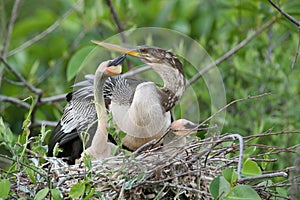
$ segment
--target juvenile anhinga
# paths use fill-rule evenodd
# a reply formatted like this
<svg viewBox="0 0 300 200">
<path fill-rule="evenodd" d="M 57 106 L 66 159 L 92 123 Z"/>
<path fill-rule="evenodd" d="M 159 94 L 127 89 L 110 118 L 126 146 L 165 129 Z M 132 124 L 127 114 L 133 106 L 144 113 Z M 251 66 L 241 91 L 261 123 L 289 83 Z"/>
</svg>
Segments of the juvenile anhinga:
<svg viewBox="0 0 300 200">
<path fill-rule="evenodd" d="M 58 146 L 64 150 L 58 154 L 58 157 L 65 157 L 71 165 L 74 163 L 75 159 L 79 158 L 83 150 L 83 142 L 80 136 L 86 132 L 90 135 L 86 145 L 86 153 L 94 159 L 96 159 L 110 156 L 111 152 L 111 143 L 107 142 L 108 134 L 106 129 L 107 123 L 107 118 L 103 95 L 103 89 L 105 81 L 108 77 L 120 74 L 122 69 L 121 65 L 127 55 L 123 55 L 111 61 L 105 61 L 100 64 L 96 71 L 94 76 L 86 76 L 87 80 L 74 85 L 74 87 L 80 87 L 80 88 L 68 94 L 67 99 L 68 103 L 64 110 L 62 118 L 58 123 L 55 129 L 48 145 L 49 146 L 48 155 L 52 157 L 54 145 L 57 143 L 60 145 Z"/>
<path fill-rule="evenodd" d="M 147 47 L 127 48 L 122 46 L 101 42 L 94 41 L 94 43 L 109 49 L 124 53 L 135 57 L 151 67 L 156 72 L 157 72 L 164 82 L 164 86 L 160 88 L 154 82 L 143 82 L 132 86 L 126 79 L 120 78 L 113 83 L 109 90 L 110 94 L 111 103 L 110 107 L 114 121 L 120 129 L 127 134 L 122 140 L 122 144 L 130 150 L 135 150 L 142 145 L 152 140 L 158 138 L 167 131 L 171 124 L 171 115 L 170 111 L 178 101 L 182 95 L 185 89 L 185 78 L 181 62 L 179 60 L 173 53 L 156 47 Z"/>
</svg>

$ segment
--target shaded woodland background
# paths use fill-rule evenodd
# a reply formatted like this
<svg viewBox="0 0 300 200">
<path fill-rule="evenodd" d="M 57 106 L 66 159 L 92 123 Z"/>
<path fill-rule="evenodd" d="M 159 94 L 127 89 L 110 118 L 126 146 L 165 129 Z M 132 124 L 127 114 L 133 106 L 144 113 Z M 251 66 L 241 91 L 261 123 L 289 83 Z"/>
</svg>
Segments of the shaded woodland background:
<svg viewBox="0 0 300 200">
<path fill-rule="evenodd" d="M 217 66 L 222 75 L 226 91 L 227 102 L 246 97 L 270 92 L 272 94 L 259 98 L 238 102 L 227 109 L 226 120 L 222 133 L 236 133 L 245 136 L 253 135 L 269 131 L 300 131 L 300 61 L 296 59 L 299 38 L 298 27 L 280 13 L 267 1 L 252 1 L 218 0 L 210 1 L 200 0 L 148 1 L 130 0 L 126 1 L 116 0 L 58 0 L 54 1 L 18 0 L 12 1 L 0 0 L 0 115 L 3 120 L 16 136 L 22 132 L 22 125 L 30 106 L 34 106 L 31 118 L 31 129 L 34 134 L 42 123 L 46 123 L 46 129 L 50 129 L 60 119 L 65 103 L 64 94 L 70 91 L 75 79 L 68 81 L 66 73 L 68 64 L 76 52 L 91 44 L 91 39 L 103 40 L 121 31 L 141 27 L 162 27 L 178 31 L 187 35 L 201 44 L 215 61 L 234 48 L 238 50 L 226 59 L 221 59 Z M 299 145 L 300 138 L 299 134 L 271 136 L 266 141 L 257 141 L 265 144 L 278 146 L 282 148 Z M 282 0 L 274 2 L 283 10 L 296 19 L 300 20 L 300 2 L 296 0 Z M 199 107 L 201 111 L 201 121 L 210 116 L 210 96 L 208 91 L 199 89 L 197 95 Z M 270 168 L 279 169 L 294 165 L 296 157 L 288 156 L 284 154 L 271 155 L 281 159 Z M 201 88 L 206 85 L 201 78 L 193 84 L 193 88 Z M 194 72 L 186 69 L 187 79 L 193 78 Z"/>
</svg>

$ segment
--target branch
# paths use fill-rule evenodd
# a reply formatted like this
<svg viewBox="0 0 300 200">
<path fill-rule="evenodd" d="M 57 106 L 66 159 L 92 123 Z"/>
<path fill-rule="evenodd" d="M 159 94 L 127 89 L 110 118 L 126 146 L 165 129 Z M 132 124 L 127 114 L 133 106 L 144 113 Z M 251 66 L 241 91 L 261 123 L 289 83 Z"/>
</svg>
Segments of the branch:
<svg viewBox="0 0 300 200">
<path fill-rule="evenodd" d="M 33 123 L 32 127 L 39 127 L 43 125 L 46 126 L 54 127 L 58 124 L 57 123 L 56 121 L 50 121 L 42 120 L 44 121 L 38 120 L 36 120 L 34 124 Z"/>
<path fill-rule="evenodd" d="M 1 56 L 5 56 L 5 54 L 9 45 L 11 34 L 12 33 L 16 18 L 17 18 L 18 14 L 19 7 L 21 2 L 21 0 L 16 0 L 13 7 L 11 16 L 8 27 L 7 32 L 4 39 L 3 43 L 3 47 L 1 52 L 0 54 Z"/>
<path fill-rule="evenodd" d="M 64 14 L 60 19 L 56 21 L 50 26 L 45 30 L 31 39 L 26 42 L 20 46 L 10 51 L 7 55 L 8 57 L 13 55 L 21 51 L 35 43 L 43 38 L 52 32 L 60 25 L 62 21 L 68 17 L 76 8 L 78 6 L 84 1 L 82 0 L 78 0 L 75 5 Z"/>
<path fill-rule="evenodd" d="M 27 81 L 23 76 L 19 73 L 8 63 L 4 57 L 0 57 L 1 62 L 2 61 L 9 71 L 13 73 L 20 81 L 24 83 L 24 84 L 28 89 L 36 94 L 40 95 L 42 94 L 42 90 L 38 88 L 35 87 L 28 82 Z"/>
<path fill-rule="evenodd" d="M 145 66 L 140 68 L 134 69 L 136 70 L 131 70 L 123 74 L 122 73 L 122 77 L 127 78 L 125 77 L 130 77 L 143 72 L 148 70 L 152 68 L 151 67 L 147 65 L 148 66 Z"/>
<path fill-rule="evenodd" d="M 66 99 L 66 94 L 59 94 L 61 95 L 50 96 L 52 97 L 41 98 L 40 101 L 41 104 L 49 104 L 55 102 L 61 101 Z"/>
<path fill-rule="evenodd" d="M 19 82 L 11 80 L 5 77 L 3 77 L 3 80 L 10 84 L 18 86 L 24 86 L 24 83 L 23 82 Z"/>
<path fill-rule="evenodd" d="M 25 107 L 23 108 L 29 109 L 30 107 L 31 106 L 27 103 L 17 98 L 5 96 L 4 95 L 0 95 L 0 102 L 9 102 L 17 105 L 18 106 Z"/>
<path fill-rule="evenodd" d="M 271 0 L 268 0 L 272 6 L 280 12 L 284 17 L 297 26 L 298 30 L 298 42 L 296 54 L 291 67 L 294 68 L 295 65 L 299 54 L 300 42 L 300 22 L 298 21 L 283 10 L 278 6 Z"/>
<path fill-rule="evenodd" d="M 245 136 L 244 139 L 253 139 L 266 136 L 280 135 L 283 134 L 292 134 L 290 133 L 300 134 L 300 130 L 294 130 L 290 131 L 286 131 L 274 132 L 273 133 L 267 132 L 255 135 Z"/>
<path fill-rule="evenodd" d="M 238 175 L 238 180 L 241 180 L 241 176 L 242 164 L 243 152 L 244 146 L 243 137 L 241 135 L 237 134 L 230 134 L 225 136 L 221 139 L 229 138 L 233 138 L 233 139 L 237 138 L 239 141 L 239 147 L 240 151 L 239 149 L 238 165 L 237 171 Z"/>
<path fill-rule="evenodd" d="M 259 176 L 249 177 L 240 179 L 239 182 L 254 181 L 261 179 L 267 178 L 282 177 L 286 177 L 289 175 L 285 172 L 276 172 L 268 174 L 263 174 Z"/>
<path fill-rule="evenodd" d="M 298 43 L 296 52 L 295 59 L 294 58 L 291 68 L 292 66 L 292 70 L 293 69 L 295 65 L 299 54 L 300 44 L 300 25 L 298 28 Z"/>
<path fill-rule="evenodd" d="M 275 22 L 276 18 L 274 17 L 256 31 L 250 36 L 246 38 L 242 41 L 236 46 L 227 52 L 219 58 L 214 62 L 207 66 L 196 74 L 187 82 L 187 86 L 191 85 L 192 84 L 201 77 L 201 76 L 209 71 L 221 63 L 229 58 L 243 47 L 249 43 L 251 41 L 258 35 L 263 31 L 269 27 Z"/>
<path fill-rule="evenodd" d="M 121 23 L 120 22 L 119 18 L 112 4 L 111 0 L 106 0 L 106 2 L 110 9 L 110 11 L 117 26 L 118 30 L 119 34 L 120 32 L 121 41 L 124 43 L 126 43 L 126 38 L 124 34 L 123 33 L 124 29 Z"/>
<path fill-rule="evenodd" d="M 299 22 L 294 18 L 288 14 L 275 4 L 272 0 L 268 0 L 274 8 L 275 8 L 285 17 L 290 21 L 295 24 L 295 25 L 299 27 L 300 26 L 300 22 Z"/>
<path fill-rule="evenodd" d="M 208 118 L 205 120 L 194 129 L 196 129 L 203 125 L 204 124 L 205 124 L 210 120 L 216 115 L 225 110 L 232 105 L 238 102 L 250 99 L 260 98 L 271 94 L 272 93 L 264 93 L 262 94 L 261 94 L 253 96 L 249 96 L 244 98 L 238 99 L 231 101 L 231 102 L 220 109 Z M 193 128 L 192 131 L 194 130 Z"/>
</svg>

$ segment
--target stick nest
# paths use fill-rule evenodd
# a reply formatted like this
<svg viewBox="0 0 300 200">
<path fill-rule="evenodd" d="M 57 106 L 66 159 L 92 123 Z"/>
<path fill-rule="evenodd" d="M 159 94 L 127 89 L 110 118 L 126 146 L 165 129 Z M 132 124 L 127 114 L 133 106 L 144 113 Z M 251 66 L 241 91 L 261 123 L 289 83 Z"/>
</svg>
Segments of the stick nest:
<svg viewBox="0 0 300 200">
<path fill-rule="evenodd" d="M 59 158 L 48 158 L 47 171 L 48 183 L 46 180 L 33 184 L 28 174 L 20 174 L 19 179 L 12 188 L 26 193 L 33 190 L 38 190 L 49 186 L 50 182 L 54 188 L 58 188 L 62 193 L 64 197 L 68 197 L 72 186 L 77 183 L 82 182 L 95 189 L 92 198 L 99 199 L 99 197 L 103 197 L 107 199 L 205 199 L 213 199 L 209 191 L 209 185 L 214 178 L 221 175 L 222 170 L 229 167 L 236 169 L 237 167 L 239 151 L 239 143 L 222 136 L 212 138 L 208 138 L 203 140 L 195 139 L 189 140 L 184 147 L 175 147 L 172 145 L 168 148 L 157 147 L 139 152 L 135 152 L 129 155 L 122 153 L 116 156 L 102 160 L 96 161 L 85 161 L 78 164 L 69 166 Z M 269 185 L 262 184 L 264 175 L 268 174 L 270 178 L 279 176 L 286 177 L 290 171 L 300 170 L 295 167 L 292 167 L 281 170 L 263 173 L 262 177 L 242 178 L 235 184 L 247 184 L 252 186 L 264 200 L 273 196 L 279 196 L 286 200 L 291 198 L 278 195 L 270 188 L 274 187 L 290 187 L 292 182 L 285 178 L 282 182 Z M 270 135 L 274 133 L 264 134 L 244 138 L 245 142 L 245 148 L 252 146 L 259 148 L 261 153 L 255 156 L 249 158 L 255 161 L 262 162 L 275 163 L 277 159 L 271 159 L 270 155 L 282 152 L 294 154 L 296 146 L 285 148 L 274 147 L 250 143 L 253 139 Z M 297 179 L 299 185 L 299 177 L 295 176 L 294 183 Z M 26 186 L 26 190 L 19 189 Z M 283 132 L 277 134 L 287 134 Z M 269 155 L 267 159 L 265 155 Z"/>
</svg>

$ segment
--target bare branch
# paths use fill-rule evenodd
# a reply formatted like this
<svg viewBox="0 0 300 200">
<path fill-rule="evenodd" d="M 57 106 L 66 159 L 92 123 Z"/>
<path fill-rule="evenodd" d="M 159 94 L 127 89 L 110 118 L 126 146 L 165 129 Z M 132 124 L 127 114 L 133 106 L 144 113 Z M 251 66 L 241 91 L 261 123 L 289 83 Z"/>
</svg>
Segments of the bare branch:
<svg viewBox="0 0 300 200">
<path fill-rule="evenodd" d="M 122 73 L 122 77 L 127 78 L 125 77 L 130 77 L 143 72 L 148 70 L 152 68 L 149 66 L 143 66 L 145 67 L 138 68 L 134 70 L 131 70 L 123 74 Z"/>
<path fill-rule="evenodd" d="M 251 41 L 258 35 L 269 27 L 275 22 L 276 18 L 274 17 L 266 23 L 251 35 L 242 41 L 236 46 L 224 54 L 214 62 L 210 64 L 196 74 L 187 82 L 187 86 L 191 85 L 192 84 L 201 77 L 201 76 L 209 71 L 221 63 L 229 58 L 243 47 L 249 43 Z"/>
<path fill-rule="evenodd" d="M 59 94 L 61 95 L 50 96 L 52 97 L 41 98 L 40 101 L 41 104 L 49 104 L 55 102 L 61 101 L 66 99 L 66 94 Z"/>
<path fill-rule="evenodd" d="M 31 39 L 24 43 L 20 46 L 10 51 L 7 55 L 8 57 L 13 55 L 21 51 L 35 43 L 43 38 L 52 32 L 60 25 L 62 21 L 68 17 L 69 15 L 73 13 L 73 12 L 76 8 L 78 6 L 84 1 L 82 0 L 78 0 L 75 5 L 64 14 L 60 19 L 56 21 L 50 26 L 45 30 Z"/>
<path fill-rule="evenodd" d="M 291 22 L 297 26 L 298 30 L 298 43 L 296 52 L 295 57 L 292 63 L 292 66 L 290 67 L 294 68 L 295 65 L 299 54 L 300 42 L 300 22 L 298 21 L 283 10 L 278 6 L 271 0 L 268 0 L 272 6 L 276 9 L 286 18 Z"/>
<path fill-rule="evenodd" d="M 239 141 L 239 146 L 240 146 L 239 150 L 238 165 L 237 171 L 238 175 L 238 180 L 241 180 L 241 175 L 242 165 L 243 151 L 244 147 L 243 138 L 241 135 L 237 134 L 230 134 L 225 136 L 224 135 L 223 139 L 228 138 L 235 138 L 233 139 L 237 138 Z"/>
<path fill-rule="evenodd" d="M 21 0 L 16 0 L 13 7 L 11 16 L 8 27 L 7 32 L 6 34 L 3 42 L 3 46 L 2 50 L 0 54 L 1 56 L 5 56 L 5 54 L 9 45 L 11 34 L 12 33 L 15 22 L 16 19 L 18 15 L 18 11 L 20 6 Z"/>
<path fill-rule="evenodd" d="M 295 169 L 291 170 L 291 178 L 290 178 L 292 183 L 291 188 L 291 195 L 293 198 L 294 199 L 299 199 L 300 197 L 300 193 L 299 189 L 300 189 L 298 185 L 299 183 L 297 185 L 297 179 L 299 182 L 300 166 L 300 148 L 298 148 L 297 153 L 297 155 L 295 165 Z"/>
<path fill-rule="evenodd" d="M 284 16 L 290 21 L 295 24 L 295 25 L 299 27 L 300 26 L 300 22 L 299 22 L 294 18 L 284 11 L 279 7 L 271 0 L 268 0 L 274 8 L 275 8 Z"/>
<path fill-rule="evenodd" d="M 206 123 L 210 120 L 215 116 L 221 112 L 225 110 L 232 105 L 238 102 L 250 99 L 254 99 L 263 97 L 272 94 L 270 93 L 264 93 L 262 94 L 261 94 L 253 96 L 249 96 L 244 98 L 238 99 L 231 101 L 231 102 L 220 109 L 215 113 L 209 117 L 196 127 L 195 129 L 199 128 L 201 126 Z M 193 128 L 192 132 L 194 130 Z"/>
<path fill-rule="evenodd" d="M 9 102 L 14 104 L 18 106 L 25 107 L 23 108 L 29 109 L 30 107 L 31 106 L 27 103 L 17 98 L 5 96 L 4 95 L 0 95 L 0 102 Z"/>
<path fill-rule="evenodd" d="M 293 69 L 296 64 L 297 59 L 299 54 L 300 44 L 300 25 L 298 28 L 298 43 L 296 52 L 295 57 L 292 64 L 291 68 Z"/>
<path fill-rule="evenodd" d="M 51 121 L 41 120 L 43 121 L 39 120 L 36 120 L 34 124 L 31 126 L 35 127 L 39 127 L 43 125 L 46 126 L 54 127 L 58 124 L 57 123 L 56 121 Z"/>
<path fill-rule="evenodd" d="M 24 83 L 23 82 L 19 82 L 11 80 L 5 77 L 3 77 L 3 80 L 11 84 L 19 86 L 24 86 Z"/>
<path fill-rule="evenodd" d="M 40 95 L 42 94 L 42 90 L 38 88 L 35 87 L 28 82 L 27 81 L 22 75 L 18 72 L 8 63 L 4 57 L 0 57 L 1 62 L 2 61 L 9 71 L 13 73 L 20 81 L 24 83 L 24 84 L 28 89 L 36 94 Z"/>
<path fill-rule="evenodd" d="M 283 131 L 270 133 L 269 131 L 264 133 L 254 135 L 246 136 L 245 135 L 244 139 L 253 139 L 265 136 L 281 135 L 282 134 L 289 134 L 293 133 L 300 134 L 300 130 L 292 130 L 290 131 Z"/>
<path fill-rule="evenodd" d="M 253 181 L 266 178 L 282 177 L 286 177 L 289 175 L 285 172 L 274 172 L 276 173 L 264 174 L 263 174 L 259 176 L 249 177 L 240 179 L 239 182 Z"/>
<path fill-rule="evenodd" d="M 121 39 L 123 43 L 126 43 L 126 38 L 124 34 L 123 33 L 124 29 L 115 10 L 112 4 L 111 0 L 106 0 L 106 2 L 110 9 L 110 11 L 117 26 L 118 30 L 118 31 L 120 34 Z"/>
</svg>

